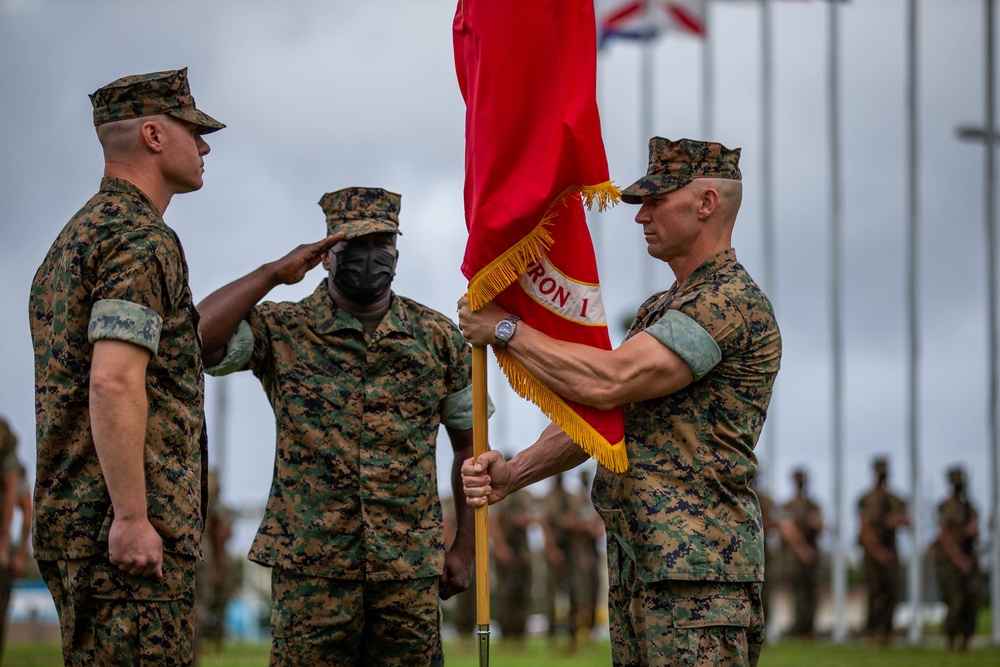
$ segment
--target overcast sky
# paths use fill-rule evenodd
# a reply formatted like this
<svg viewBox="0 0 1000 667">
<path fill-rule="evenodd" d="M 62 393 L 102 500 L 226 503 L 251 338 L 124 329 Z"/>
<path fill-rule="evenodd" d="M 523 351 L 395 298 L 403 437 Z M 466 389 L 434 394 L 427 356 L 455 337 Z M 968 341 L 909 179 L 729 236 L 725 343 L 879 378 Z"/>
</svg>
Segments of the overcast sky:
<svg viewBox="0 0 1000 667">
<path fill-rule="evenodd" d="M 60 228 L 97 189 L 103 165 L 87 95 L 118 76 L 187 66 L 198 106 L 230 127 L 207 137 L 211 147 L 202 191 L 174 198 L 165 217 L 184 242 L 195 299 L 324 233 L 324 216 L 316 203 L 323 193 L 351 185 L 380 186 L 402 194 L 400 262 L 394 289 L 450 315 L 466 283 L 459 270 L 466 237 L 462 207 L 464 106 L 456 84 L 451 35 L 454 0 L 331 2 L 64 0 L 0 0 L 0 226 L 0 337 L 0 409 L 21 439 L 20 455 L 33 470 L 33 374 L 26 301 L 32 276 Z M 983 147 L 956 140 L 957 125 L 984 123 L 982 1 L 924 0 L 920 1 L 919 244 L 920 393 L 919 434 L 925 500 L 920 509 L 928 532 L 948 464 L 963 463 L 970 472 L 972 493 L 984 516 L 989 497 Z M 869 462 L 876 452 L 890 455 L 892 486 L 909 494 L 906 394 L 905 235 L 905 0 L 854 0 L 841 6 L 841 105 L 844 198 L 842 272 L 845 380 L 845 510 L 870 483 Z M 816 2 L 773 2 L 775 71 L 775 285 L 763 285 L 775 303 L 784 341 L 783 366 L 759 453 L 779 501 L 791 495 L 790 469 L 805 464 L 822 505 L 831 513 L 830 196 L 827 82 L 827 4 Z M 714 0 L 710 4 L 714 74 L 713 139 L 742 150 L 745 196 L 734 243 L 742 263 L 764 284 L 761 226 L 760 4 Z M 242 373 L 228 380 L 231 409 L 225 422 L 225 453 L 216 438 L 210 447 L 215 461 L 224 461 L 223 500 L 233 506 L 263 506 L 274 460 L 273 416 L 255 378 Z M 592 219 L 613 342 L 625 334 L 620 322 L 646 295 L 671 283 L 668 268 L 646 257 L 632 207 L 622 205 Z M 646 140 L 639 127 L 639 48 L 633 43 L 613 43 L 599 57 L 600 106 L 612 177 L 624 187 L 645 170 Z M 674 34 L 655 46 L 654 133 L 669 138 L 703 137 L 701 41 Z M 539 411 L 508 392 L 495 366 L 489 381 L 498 412 L 491 422 L 491 441 L 509 452 L 530 444 L 546 421 Z M 298 285 L 273 291 L 272 299 L 297 299 L 311 292 L 323 277 L 318 269 Z M 207 379 L 209 434 L 219 434 L 216 379 Z M 446 489 L 450 447 L 442 434 L 439 468 Z M 240 532 L 237 549 L 246 549 L 253 526 Z"/>
</svg>

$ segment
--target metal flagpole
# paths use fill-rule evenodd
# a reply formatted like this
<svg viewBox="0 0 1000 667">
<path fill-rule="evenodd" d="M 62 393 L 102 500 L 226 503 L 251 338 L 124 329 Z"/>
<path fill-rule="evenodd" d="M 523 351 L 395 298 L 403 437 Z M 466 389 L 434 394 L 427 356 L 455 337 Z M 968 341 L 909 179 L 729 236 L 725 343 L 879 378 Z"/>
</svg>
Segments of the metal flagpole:
<svg viewBox="0 0 1000 667">
<path fill-rule="evenodd" d="M 704 30 L 702 46 L 702 75 L 703 79 L 702 92 L 702 135 L 705 140 L 712 140 L 714 129 L 713 125 L 714 103 L 714 55 L 712 47 L 713 33 L 710 18 L 712 2 L 705 0 L 704 17 L 703 22 Z"/>
<path fill-rule="evenodd" d="M 990 576 L 992 621 L 991 636 L 993 645 L 1000 645 L 1000 444 L 998 440 L 997 313 L 996 290 L 996 246 L 995 148 L 996 144 L 995 104 L 995 0 L 986 0 L 985 16 L 986 28 L 986 107 L 986 184 L 985 191 L 986 221 L 989 333 L 990 390 L 989 395 L 990 455 L 992 483 L 991 570 Z"/>
<path fill-rule="evenodd" d="M 996 278 L 996 203 L 995 180 L 995 149 L 998 145 L 995 118 L 995 0 L 985 0 L 986 45 L 985 72 L 985 127 L 959 127 L 959 139 L 984 140 L 986 151 L 985 174 L 985 205 L 986 291 L 988 319 L 988 395 L 987 406 L 989 430 L 988 451 L 991 481 L 990 520 L 990 538 L 989 571 L 991 610 L 991 643 L 1000 647 L 1000 439 L 998 417 L 998 355 L 997 344 L 998 324 Z"/>
<path fill-rule="evenodd" d="M 831 331 L 832 397 L 832 443 L 834 486 L 833 554 L 832 581 L 834 622 L 832 637 L 834 642 L 841 643 L 846 639 L 846 590 L 847 574 L 844 532 L 845 527 L 843 481 L 843 438 L 842 427 L 844 419 L 842 394 L 843 376 L 840 275 L 841 255 L 841 170 L 839 113 L 839 4 L 832 2 L 828 4 L 829 48 L 828 58 L 830 183 L 830 309 Z"/>
<path fill-rule="evenodd" d="M 919 430 L 917 414 L 919 403 L 919 361 L 918 274 L 917 270 L 919 222 L 918 209 L 918 125 L 917 102 L 918 97 L 917 60 L 918 9 L 916 0 L 908 0 L 907 7 L 907 199 L 907 235 L 906 282 L 908 329 L 908 365 L 907 426 L 909 444 L 912 503 L 911 548 L 908 572 L 908 591 L 912 614 L 908 637 L 910 644 L 918 644 L 922 637 L 922 555 L 919 541 L 922 527 Z"/>
<path fill-rule="evenodd" d="M 648 141 L 653 135 L 653 73 L 654 21 L 653 16 L 654 6 L 652 0 L 643 0 L 643 23 L 640 40 L 641 47 L 640 82 L 640 128 L 641 136 L 639 146 L 646 146 Z M 640 262 L 643 293 L 651 293 L 658 290 L 653 272 L 654 262 L 646 251 L 646 245 L 643 240 Z M 642 173 L 644 173 L 647 165 L 646 156 L 644 152 L 641 156 L 642 166 Z"/>
<path fill-rule="evenodd" d="M 764 288 L 773 305 L 777 302 L 776 265 L 776 255 L 774 247 L 773 182 L 773 73 L 774 69 L 773 46 L 773 26 L 771 0 L 761 0 L 761 132 L 762 154 L 761 185 L 762 215 L 762 248 Z M 776 402 L 772 400 L 768 415 L 770 423 L 764 445 L 767 463 L 763 483 L 765 490 L 773 496 L 775 492 L 775 479 L 777 430 L 775 424 Z"/>
</svg>

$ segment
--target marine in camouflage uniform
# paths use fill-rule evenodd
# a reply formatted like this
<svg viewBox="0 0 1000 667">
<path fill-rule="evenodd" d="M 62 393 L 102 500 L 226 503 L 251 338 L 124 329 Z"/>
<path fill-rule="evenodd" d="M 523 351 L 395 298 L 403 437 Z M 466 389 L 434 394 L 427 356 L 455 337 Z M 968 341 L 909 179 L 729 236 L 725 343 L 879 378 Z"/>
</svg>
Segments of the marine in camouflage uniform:
<svg viewBox="0 0 1000 667">
<path fill-rule="evenodd" d="M 0 417 L 0 665 L 2 662 L 7 614 L 13 580 L 23 575 L 28 554 L 27 547 L 30 525 L 30 495 L 24 469 L 18 460 L 16 451 L 17 439 L 6 420 Z M 20 507 L 22 511 L 21 537 L 17 550 L 13 552 L 10 540 L 11 527 L 15 507 Z M 25 500 L 25 492 L 29 496 Z"/>
<path fill-rule="evenodd" d="M 677 279 L 672 287 L 644 301 L 621 347 L 606 353 L 558 343 L 520 321 L 506 349 L 558 394 L 595 407 L 625 406 L 625 439 L 631 467 L 620 475 L 600 467 L 591 497 L 606 523 L 613 660 L 616 665 L 756 665 L 764 635 L 759 585 L 763 577 L 763 531 L 759 503 L 749 485 L 758 469 L 753 450 L 763 424 L 780 361 L 781 338 L 769 301 L 738 261 L 730 242 L 742 194 L 738 164 L 739 152 L 714 143 L 652 138 L 648 174 L 623 192 L 623 201 L 642 205 L 635 219 L 643 228 L 649 254 L 669 264 Z M 528 484 L 584 461 L 586 455 L 553 425 L 547 428 L 537 442 L 506 463 L 493 451 L 463 465 L 463 487 L 472 504 L 497 501 Z M 465 298 L 460 303 L 460 325 L 467 339 L 474 344 L 488 343 L 497 322 L 507 314 L 494 304 L 472 313 Z"/>
<path fill-rule="evenodd" d="M 225 127 L 195 108 L 185 69 L 124 77 L 91 94 L 98 136 L 104 149 L 106 165 L 99 192 L 63 227 L 33 279 L 28 310 L 35 357 L 37 451 L 33 542 L 35 555 L 59 612 L 66 665 L 187 665 L 193 661 L 195 561 L 200 558 L 205 502 L 206 446 L 203 407 L 203 367 L 186 263 L 179 239 L 161 217 L 173 195 L 200 189 L 207 145 L 201 135 Z"/>
<path fill-rule="evenodd" d="M 320 204 L 327 216 L 329 238 L 303 246 L 212 294 L 200 304 L 206 362 L 218 364 L 210 374 L 248 368 L 258 377 L 273 407 L 277 423 L 275 471 L 265 514 L 249 555 L 253 561 L 272 567 L 272 665 L 438 665 L 444 662 L 439 631 L 439 600 L 466 588 L 471 579 L 473 537 L 471 508 L 458 502 L 456 539 L 446 555 L 436 472 L 436 438 L 443 423 L 457 453 L 453 479 L 457 479 L 461 461 L 472 452 L 471 351 L 455 325 L 443 315 L 390 290 L 397 257 L 399 195 L 375 188 L 348 188 L 324 195 Z M 297 302 L 258 302 L 276 284 L 297 282 L 321 260 L 329 275 L 311 295 Z"/>
<path fill-rule="evenodd" d="M 789 631 L 792 636 L 811 637 L 814 630 L 814 622 L 819 596 L 821 565 L 819 557 L 819 538 L 823 529 L 822 513 L 818 504 L 809 497 L 806 490 L 807 476 L 804 470 L 798 469 L 793 472 L 793 479 L 796 485 L 796 494 L 784 505 L 784 518 L 790 525 L 790 535 L 786 535 L 788 580 L 793 596 L 793 624 Z"/>
<path fill-rule="evenodd" d="M 866 632 L 873 643 L 884 646 L 891 642 L 894 610 L 898 600 L 902 577 L 896 542 L 897 529 L 910 524 L 906 503 L 887 489 L 888 464 L 885 458 L 878 457 L 873 462 L 873 470 L 876 477 L 876 486 L 858 501 L 860 531 L 859 542 L 864 551 L 863 568 L 867 589 L 867 609 Z"/>
<path fill-rule="evenodd" d="M 774 591 L 778 582 L 774 565 L 776 561 L 772 547 L 773 537 L 780 528 L 779 509 L 769 494 L 761 490 L 757 483 L 759 478 L 755 477 L 751 487 L 757 497 L 761 512 L 761 523 L 764 533 L 764 557 L 765 567 L 764 578 L 761 584 L 761 603 L 765 620 L 771 617 L 771 603 Z"/>
<path fill-rule="evenodd" d="M 526 623 L 531 610 L 533 577 L 532 572 L 532 555 L 529 543 L 528 527 L 537 520 L 531 508 L 531 495 L 518 493 L 509 503 L 505 503 L 489 513 L 490 537 L 493 547 L 493 563 L 496 575 L 496 582 L 494 603 L 496 616 L 505 641 L 521 642 L 525 639 Z M 475 618 L 473 608 L 471 620 Z"/>
<path fill-rule="evenodd" d="M 976 542 L 979 536 L 978 512 L 968 499 L 965 474 L 961 467 L 948 470 L 948 480 L 952 487 L 952 494 L 938 506 L 938 537 L 933 546 L 937 575 L 941 592 L 948 609 L 944 625 L 948 648 L 952 650 L 965 651 L 975 630 L 981 592 L 981 576 L 976 550 Z"/>
<path fill-rule="evenodd" d="M 561 630 L 569 639 L 571 651 L 576 645 L 579 602 L 573 578 L 576 568 L 576 553 L 573 549 L 573 526 L 578 511 L 576 507 L 577 498 L 564 487 L 562 474 L 557 474 L 552 479 L 553 485 L 541 500 L 545 546 L 546 582 L 543 608 L 549 622 L 548 635 L 550 642 L 554 642 Z M 564 597 L 566 605 L 564 618 L 559 617 L 560 600 Z"/>
</svg>

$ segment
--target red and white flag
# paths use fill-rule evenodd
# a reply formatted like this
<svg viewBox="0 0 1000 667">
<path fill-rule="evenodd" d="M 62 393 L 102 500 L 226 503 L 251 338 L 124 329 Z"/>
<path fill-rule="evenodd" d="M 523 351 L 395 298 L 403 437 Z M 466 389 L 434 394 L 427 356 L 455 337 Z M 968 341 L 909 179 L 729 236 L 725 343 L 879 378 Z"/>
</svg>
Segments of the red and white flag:
<svg viewBox="0 0 1000 667">
<path fill-rule="evenodd" d="M 672 31 L 699 37 L 703 37 L 705 33 L 705 0 L 596 0 L 599 45 L 603 45 L 608 39 L 616 38 L 631 39 L 649 39 L 658 36 L 661 32 Z"/>
<path fill-rule="evenodd" d="M 597 200 L 601 208 L 620 199 L 620 192 L 609 179 L 596 99 L 596 27 L 593 0 L 459 0 L 453 28 L 458 81 L 467 106 L 465 208 L 469 236 L 461 271 L 470 280 L 468 294 L 474 310 L 493 300 L 550 336 L 607 350 L 611 347 L 593 248 L 583 206 Z M 571 439 L 608 469 L 621 472 L 628 466 L 621 409 L 603 411 L 569 401 L 545 386 L 505 350 L 494 348 L 498 362 L 516 392 L 538 405 Z"/>
</svg>

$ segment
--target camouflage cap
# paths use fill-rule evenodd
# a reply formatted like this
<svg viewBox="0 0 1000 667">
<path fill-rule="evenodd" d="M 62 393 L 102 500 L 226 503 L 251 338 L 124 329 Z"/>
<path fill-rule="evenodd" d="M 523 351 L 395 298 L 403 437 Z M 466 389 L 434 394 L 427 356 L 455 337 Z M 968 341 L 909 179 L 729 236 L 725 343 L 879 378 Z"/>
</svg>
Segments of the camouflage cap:
<svg viewBox="0 0 1000 667">
<path fill-rule="evenodd" d="M 94 121 L 95 127 L 113 121 L 159 114 L 166 114 L 199 126 L 203 135 L 227 127 L 196 108 L 187 79 L 187 67 L 183 69 L 128 76 L 116 80 L 99 89 L 89 96 L 94 108 Z"/>
<path fill-rule="evenodd" d="M 682 187 L 699 178 L 716 178 L 741 180 L 741 173 L 738 165 L 741 148 L 730 150 L 718 143 L 684 139 L 673 141 L 659 137 L 652 137 L 649 142 L 649 165 L 646 175 L 622 191 L 622 201 L 631 204 L 641 204 L 642 197 L 669 192 Z"/>
<path fill-rule="evenodd" d="M 948 469 L 947 474 L 948 479 L 951 484 L 960 484 L 965 482 L 965 474 L 964 469 L 960 466 L 955 466 Z"/>
<path fill-rule="evenodd" d="M 401 195 L 379 188 L 351 187 L 324 194 L 318 203 L 326 215 L 328 235 L 344 231 L 347 239 L 374 233 L 393 233 L 400 234 L 398 217 L 401 201 Z"/>
</svg>

